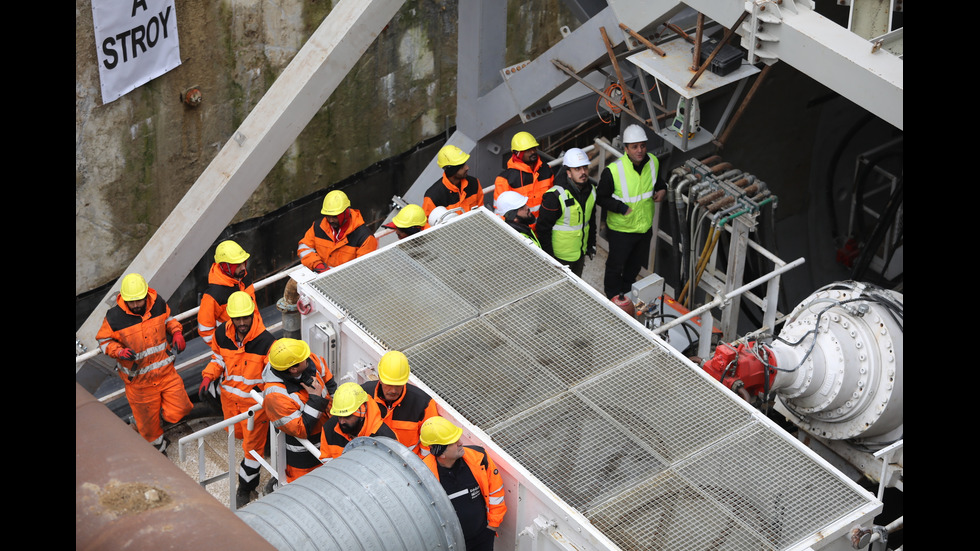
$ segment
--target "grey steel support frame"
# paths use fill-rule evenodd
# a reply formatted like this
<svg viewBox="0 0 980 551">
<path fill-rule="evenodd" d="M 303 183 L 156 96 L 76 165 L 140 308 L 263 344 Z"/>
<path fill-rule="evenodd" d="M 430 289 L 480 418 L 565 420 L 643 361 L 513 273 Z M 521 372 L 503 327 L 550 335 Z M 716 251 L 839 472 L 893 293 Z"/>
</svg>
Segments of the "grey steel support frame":
<svg viewBox="0 0 980 551">
<path fill-rule="evenodd" d="M 728 294 L 733 290 L 742 286 L 744 278 L 744 273 L 749 237 L 749 232 L 755 227 L 755 216 L 740 216 L 733 219 L 731 224 L 732 230 L 732 236 L 728 254 L 728 263 L 723 294 Z M 723 308 L 721 317 L 722 337 L 724 341 L 731 342 L 736 338 L 737 334 L 741 297 L 730 300 Z M 747 223 L 747 219 L 751 220 L 751 225 Z"/>
<path fill-rule="evenodd" d="M 344 0 L 335 6 L 219 153 L 123 273 L 142 273 L 149 285 L 168 298 L 207 251 L 213 241 L 230 222 L 248 199 L 402 5 L 404 0 Z M 113 305 L 120 285 L 118 280 L 75 335 L 91 350 L 98 347 L 94 338 L 108 308 Z"/>
</svg>

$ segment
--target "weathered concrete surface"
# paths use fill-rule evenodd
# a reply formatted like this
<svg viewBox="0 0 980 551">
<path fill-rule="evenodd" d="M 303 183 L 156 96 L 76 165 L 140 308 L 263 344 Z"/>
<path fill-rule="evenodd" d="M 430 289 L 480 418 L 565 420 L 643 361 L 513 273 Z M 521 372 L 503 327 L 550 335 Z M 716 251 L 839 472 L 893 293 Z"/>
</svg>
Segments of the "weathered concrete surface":
<svg viewBox="0 0 980 551">
<path fill-rule="evenodd" d="M 128 265 L 337 1 L 263 0 L 223 0 L 219 2 L 176 1 L 182 65 L 109 104 L 101 104 L 90 0 L 76 0 L 76 295 L 113 281 Z M 409 0 L 237 215 L 236 221 L 264 215 L 289 202 L 315 192 L 443 132 L 455 124 L 457 2 L 448 0 Z M 576 26 L 559 0 L 511 1 L 508 10 L 508 63 L 530 59 L 560 39 L 560 25 Z M 193 85 L 203 92 L 203 103 L 195 109 L 181 103 L 180 94 Z"/>
</svg>

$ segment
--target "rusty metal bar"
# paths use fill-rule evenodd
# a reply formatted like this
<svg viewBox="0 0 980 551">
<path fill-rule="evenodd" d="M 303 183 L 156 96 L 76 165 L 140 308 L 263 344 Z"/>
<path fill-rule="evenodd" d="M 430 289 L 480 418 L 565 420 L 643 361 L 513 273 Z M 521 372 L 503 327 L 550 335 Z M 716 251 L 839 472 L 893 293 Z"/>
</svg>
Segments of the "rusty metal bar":
<svg viewBox="0 0 980 551">
<path fill-rule="evenodd" d="M 697 80 L 710 65 L 713 60 L 730 39 L 734 32 L 749 14 L 748 12 L 743 12 L 735 23 L 730 29 L 726 29 L 724 36 L 714 49 L 711 54 L 705 62 L 697 71 L 687 85 L 688 88 L 692 88 Z"/>
<path fill-rule="evenodd" d="M 726 141 L 731 131 L 753 98 L 759 87 L 771 69 L 771 65 L 765 65 L 756 79 L 737 110 L 720 136 L 714 143 L 719 149 L 723 148 Z"/>
<path fill-rule="evenodd" d="M 602 97 L 613 103 L 617 103 L 617 100 L 605 93 L 597 89 L 576 74 L 574 70 L 561 61 L 553 58 L 552 62 L 555 66 Z M 636 112 L 624 106 L 623 105 L 622 110 L 637 120 L 643 125 L 648 127 L 646 119 L 637 114 Z"/>
<path fill-rule="evenodd" d="M 653 51 L 662 57 L 666 57 L 666 53 L 647 39 L 634 31 L 626 25 L 622 23 L 619 23 L 620 28 L 629 34 L 639 42 L 652 51 Z"/>
<path fill-rule="evenodd" d="M 696 36 L 694 43 L 692 66 L 692 70 L 698 70 L 699 68 L 701 51 L 701 45 L 703 38 L 704 17 L 703 13 L 698 13 L 697 17 Z"/>
<path fill-rule="evenodd" d="M 688 35 L 685 31 L 676 25 L 671 23 L 665 23 L 666 27 L 675 32 L 679 36 L 690 43 L 694 44 L 694 39 Z"/>
<path fill-rule="evenodd" d="M 624 98 L 626 101 L 630 109 L 634 112 L 636 111 L 635 105 L 633 104 L 630 93 L 622 77 L 622 74 L 615 56 L 612 45 L 603 26 L 599 28 L 609 56 L 617 77 L 617 81 L 622 89 Z"/>
</svg>

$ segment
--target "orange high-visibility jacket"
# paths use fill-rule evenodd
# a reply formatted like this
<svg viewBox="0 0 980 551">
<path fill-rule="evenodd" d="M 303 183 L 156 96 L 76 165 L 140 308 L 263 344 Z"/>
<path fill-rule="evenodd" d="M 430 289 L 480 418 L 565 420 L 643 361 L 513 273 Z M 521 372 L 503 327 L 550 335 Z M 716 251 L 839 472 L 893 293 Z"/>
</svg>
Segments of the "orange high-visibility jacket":
<svg viewBox="0 0 980 551">
<path fill-rule="evenodd" d="M 525 163 L 511 157 L 507 164 L 507 168 L 495 179 L 494 188 L 494 202 L 505 191 L 515 191 L 528 198 L 527 204 L 536 218 L 544 194 L 553 186 L 554 174 L 551 168 L 539 157 L 533 169 Z"/>
<path fill-rule="evenodd" d="M 460 207 L 464 213 L 484 204 L 484 195 L 482 187 L 478 179 L 471 176 L 467 176 L 460 187 L 455 186 L 444 173 L 440 181 L 435 182 L 425 193 L 422 206 L 427 217 L 435 207 L 442 206 L 448 209 Z"/>
<path fill-rule="evenodd" d="M 228 297 L 234 292 L 243 291 L 250 295 L 256 304 L 254 287 L 251 281 L 251 276 L 247 274 L 243 280 L 239 280 L 227 275 L 220 270 L 218 263 L 213 263 L 208 274 L 208 286 L 202 296 L 198 316 L 198 334 L 207 344 L 212 340 L 214 331 L 218 324 L 229 320 L 226 310 Z"/>
<path fill-rule="evenodd" d="M 212 349 L 211 361 L 202 372 L 202 376 L 217 381 L 221 380 L 222 401 L 228 398 L 249 404 L 254 404 L 255 400 L 251 398 L 249 392 L 254 387 L 261 393 L 263 386 L 262 372 L 267 362 L 268 353 L 275 338 L 267 331 L 261 318 L 256 311 L 253 315 L 252 326 L 241 344 L 236 342 L 234 324 L 230 321 L 221 324 L 217 327 L 210 345 Z"/>
<path fill-rule="evenodd" d="M 492 527 L 499 527 L 503 519 L 507 509 L 504 499 L 505 494 L 502 479 L 495 465 L 483 448 L 476 446 L 464 446 L 463 460 L 471 471 L 478 484 L 487 505 L 487 515 L 488 525 Z M 435 456 L 431 454 L 422 459 L 438 479 L 439 478 L 437 461 Z"/>
<path fill-rule="evenodd" d="M 379 381 L 369 381 L 360 385 L 374 400 L 379 406 L 384 423 L 388 425 L 397 436 L 398 441 L 421 457 L 428 454 L 427 450 L 423 451 L 419 439 L 420 429 L 423 422 L 429 418 L 438 415 L 436 403 L 427 393 L 413 385 L 407 384 L 401 396 L 388 407 L 385 401 Z"/>
<path fill-rule="evenodd" d="M 174 368 L 174 357 L 167 353 L 167 337 L 182 330 L 180 322 L 173 318 L 166 302 L 152 289 L 148 289 L 146 309 L 142 316 L 134 314 L 127 306 L 121 295 L 117 295 L 116 305 L 108 311 L 96 338 L 103 353 L 117 360 L 116 370 L 125 384 L 151 385 L 176 372 Z M 119 353 L 126 348 L 132 349 L 136 356 L 135 362 L 119 358 Z"/>
<path fill-rule="evenodd" d="M 286 434 L 287 464 L 299 468 L 308 468 L 320 465 L 318 458 L 309 453 L 295 438 L 309 439 L 313 445 L 319 447 L 322 428 L 329 417 L 329 409 L 331 400 L 330 391 L 333 376 L 323 359 L 311 353 L 309 360 L 313 363 L 316 379 L 324 389 L 324 396 L 312 395 L 297 380 L 281 376 L 282 372 L 277 371 L 267 364 L 263 373 L 265 386 L 263 391 L 264 399 L 263 406 L 270 421 L 274 427 Z"/>
<path fill-rule="evenodd" d="M 339 457 L 346 446 L 353 438 L 342 431 L 337 416 L 332 416 L 323 428 L 320 447 L 321 451 L 320 459 L 333 458 Z M 384 423 L 380 412 L 377 403 L 370 399 L 365 403 L 366 407 L 365 420 L 357 436 L 382 436 L 397 440 L 396 434 Z"/>
<path fill-rule="evenodd" d="M 365 225 L 360 210 L 350 209 L 350 220 L 347 225 L 335 233 L 324 215 L 309 228 L 304 237 L 299 241 L 297 253 L 303 265 L 312 270 L 316 265 L 322 262 L 329 268 L 336 267 L 378 249 L 378 243 L 369 227 Z"/>
</svg>

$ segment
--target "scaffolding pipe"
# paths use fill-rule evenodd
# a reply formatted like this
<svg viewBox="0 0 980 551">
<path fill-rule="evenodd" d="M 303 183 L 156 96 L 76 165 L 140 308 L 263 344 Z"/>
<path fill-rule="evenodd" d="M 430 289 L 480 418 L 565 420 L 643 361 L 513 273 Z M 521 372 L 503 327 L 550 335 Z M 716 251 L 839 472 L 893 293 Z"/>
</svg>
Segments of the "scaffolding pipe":
<svg viewBox="0 0 980 551">
<path fill-rule="evenodd" d="M 712 301 L 686 314 L 656 328 L 653 333 L 658 335 L 667 331 L 673 327 L 680 324 L 713 308 L 719 306 L 749 290 L 760 284 L 765 282 L 803 263 L 805 260 L 801 257 L 796 260 L 776 269 L 769 273 L 724 295 L 720 296 Z"/>
<path fill-rule="evenodd" d="M 456 513 L 442 485 L 418 456 L 394 440 L 382 437 L 360 437 L 354 439 L 338 458 L 240 509 L 235 514 L 278 550 L 308 549 L 350 551 L 381 549 L 388 551 L 431 549 L 463 551 L 465 543 Z"/>
</svg>

